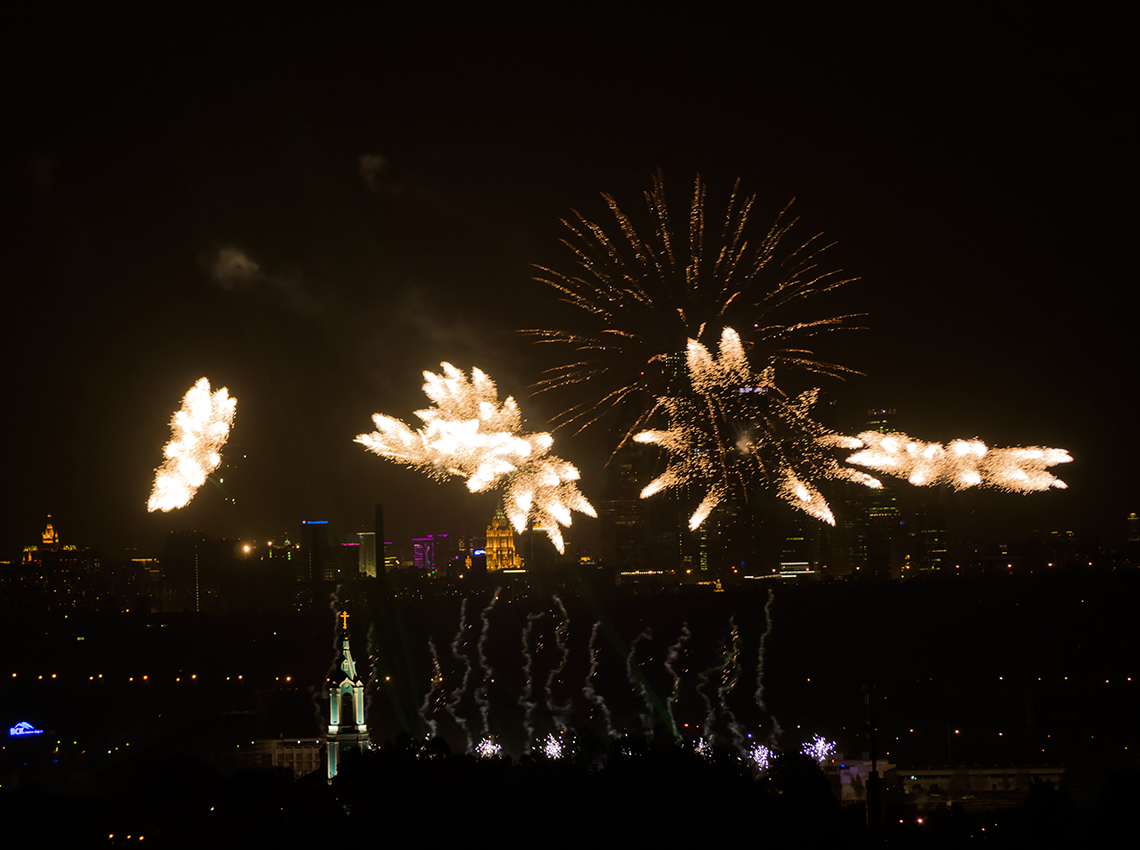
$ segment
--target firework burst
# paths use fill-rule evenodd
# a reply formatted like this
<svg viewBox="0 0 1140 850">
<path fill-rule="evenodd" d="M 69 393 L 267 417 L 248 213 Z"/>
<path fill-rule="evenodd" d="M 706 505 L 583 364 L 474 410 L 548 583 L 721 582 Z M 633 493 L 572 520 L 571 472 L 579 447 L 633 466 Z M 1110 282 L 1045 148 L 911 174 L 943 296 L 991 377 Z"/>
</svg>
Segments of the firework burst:
<svg viewBox="0 0 1140 850">
<path fill-rule="evenodd" d="M 565 550 L 560 526 L 570 526 L 572 510 L 596 517 L 594 509 L 576 487 L 579 472 L 573 465 L 549 453 L 554 439 L 549 433 L 523 433 L 520 412 L 512 396 L 500 403 L 495 383 L 479 369 L 473 369 L 470 377 L 449 363 L 442 363 L 442 374 L 425 372 L 423 390 L 435 406 L 415 412 L 424 425 L 416 431 L 398 419 L 378 413 L 373 416 L 376 432 L 358 435 L 355 441 L 377 454 L 427 473 L 441 480 L 455 476 L 464 478 L 469 492 L 482 492 L 500 487 L 504 489 L 505 513 L 520 534 L 532 518 L 536 527 L 544 529 L 560 553 Z"/>
<path fill-rule="evenodd" d="M 156 471 L 152 492 L 147 505 L 148 512 L 167 511 L 183 507 L 191 501 L 197 490 L 221 463 L 220 451 L 228 439 L 236 411 L 236 399 L 230 397 L 225 387 L 212 393 L 208 379 L 203 377 L 184 395 L 182 407 L 173 415 L 171 422 L 172 437 L 164 449 L 164 462 Z"/>
<path fill-rule="evenodd" d="M 689 384 L 685 392 L 659 399 L 669 418 L 669 429 L 641 431 L 632 437 L 637 442 L 661 446 L 668 454 L 667 470 L 642 489 L 642 499 L 669 488 L 687 488 L 704 494 L 688 525 L 696 530 L 718 504 L 735 492 L 746 496 L 755 483 L 771 486 L 792 506 L 833 526 L 835 519 L 816 482 L 837 479 L 879 489 L 881 482 L 868 473 L 840 464 L 833 455 L 836 449 L 859 449 L 845 462 L 901 478 L 916 486 L 946 483 L 958 490 L 981 485 L 1023 493 L 1067 486 L 1045 469 L 1072 459 L 1063 449 L 1036 447 L 991 449 L 979 440 L 954 440 L 944 447 L 899 434 L 865 432 L 853 437 L 830 432 L 810 416 L 819 390 L 809 390 L 792 399 L 776 387 L 772 365 L 760 372 L 752 372 L 736 331 L 725 328 L 717 357 L 696 340 L 689 340 L 687 362 Z"/>
<path fill-rule="evenodd" d="M 976 486 L 990 486 L 1007 491 L 1025 493 L 1056 488 L 1064 489 L 1068 485 L 1044 470 L 1051 466 L 1072 461 L 1071 456 L 1064 449 L 1037 447 L 989 448 L 979 440 L 954 440 L 946 446 L 916 440 L 902 433 L 887 434 L 876 432 L 864 432 L 846 442 L 846 447 L 863 449 L 847 458 L 848 462 L 908 480 L 912 485 L 921 486 L 945 483 L 956 489 L 964 489 Z"/>
<path fill-rule="evenodd" d="M 567 273 L 540 267 L 538 280 L 556 289 L 563 301 L 580 311 L 583 330 L 530 329 L 523 332 L 539 342 L 554 344 L 569 352 L 568 362 L 549 370 L 536 387 L 539 392 L 577 385 L 590 396 L 564 412 L 555 423 L 583 429 L 619 406 L 629 414 L 619 446 L 646 426 L 659 405 L 662 389 L 676 375 L 686 342 L 728 325 L 738 328 L 752 347 L 763 350 L 771 364 L 837 376 L 852 370 L 817 359 L 813 352 L 798 346 L 806 339 L 847 325 L 850 315 L 836 315 L 804 321 L 782 319 L 785 307 L 850 282 L 838 272 L 819 269 L 820 254 L 828 247 L 819 235 L 794 243 L 789 233 L 795 222 L 786 207 L 767 228 L 757 227 L 752 216 L 755 195 L 743 195 L 736 184 L 723 211 L 710 212 L 705 184 L 697 177 L 687 209 L 679 217 L 670 214 L 660 174 L 645 195 L 647 218 L 638 227 L 609 194 L 602 196 L 614 220 L 608 225 L 597 224 L 578 213 L 563 222 L 571 233 L 563 242 L 574 254 L 574 268 Z"/>
<path fill-rule="evenodd" d="M 688 386 L 679 393 L 662 397 L 658 402 L 668 415 L 669 429 L 640 431 L 632 437 L 636 442 L 659 445 L 669 453 L 665 472 L 650 482 L 641 492 L 642 499 L 669 488 L 694 488 L 704 494 L 689 521 L 690 530 L 699 527 L 713 509 L 734 492 L 747 494 L 755 482 L 772 486 L 793 506 L 832 525 L 835 521 L 825 499 L 811 482 L 825 478 L 844 479 L 876 488 L 880 483 L 868 474 L 841 466 L 830 454 L 835 438 L 809 414 L 819 392 L 814 389 L 790 398 L 776 386 L 773 365 L 755 373 L 749 365 L 739 335 L 731 328 L 724 328 L 717 357 L 698 341 L 688 340 L 687 359 Z"/>
</svg>

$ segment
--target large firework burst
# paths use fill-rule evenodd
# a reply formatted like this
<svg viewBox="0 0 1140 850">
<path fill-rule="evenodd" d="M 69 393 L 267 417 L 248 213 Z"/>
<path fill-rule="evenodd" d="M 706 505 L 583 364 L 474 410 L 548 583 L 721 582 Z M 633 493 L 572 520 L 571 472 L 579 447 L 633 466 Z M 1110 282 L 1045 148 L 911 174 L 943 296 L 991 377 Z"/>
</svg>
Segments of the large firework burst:
<svg viewBox="0 0 1140 850">
<path fill-rule="evenodd" d="M 479 369 L 473 369 L 470 378 L 449 363 L 442 363 L 442 374 L 424 371 L 424 392 L 434 403 L 433 407 L 415 412 L 425 425 L 416 431 L 398 419 L 381 414 L 373 415 L 376 432 L 356 436 L 356 441 L 375 453 L 442 479 L 454 476 L 464 477 L 471 493 L 504 487 L 505 511 L 516 531 L 522 532 L 532 517 L 537 526 L 544 529 L 559 552 L 565 551 L 560 526 L 570 526 L 572 510 L 596 517 L 593 507 L 577 489 L 578 471 L 573 465 L 549 453 L 554 438 L 548 433 L 523 433 L 520 412 L 512 396 L 500 403 L 495 383 Z"/>
<path fill-rule="evenodd" d="M 789 233 L 796 222 L 786 207 L 767 228 L 757 226 L 752 217 L 755 195 L 742 195 L 737 182 L 722 213 L 708 210 L 706 185 L 698 177 L 682 217 L 670 214 L 660 173 L 644 196 L 647 209 L 646 223 L 636 224 L 610 195 L 602 194 L 614 220 L 604 227 L 577 212 L 564 222 L 571 234 L 562 241 L 573 251 L 574 267 L 567 272 L 543 268 L 536 279 L 559 291 L 561 299 L 581 312 L 578 330 L 530 329 L 523 332 L 537 341 L 556 345 L 569 352 L 565 363 L 549 370 L 537 385 L 538 392 L 578 385 L 587 395 L 556 419 L 555 425 L 585 428 L 617 407 L 626 412 L 618 447 L 648 423 L 669 383 L 676 382 L 688 339 L 700 342 L 706 333 L 717 334 L 725 325 L 737 328 L 755 356 L 762 355 L 770 365 L 791 367 L 838 377 L 852 370 L 819 359 L 801 344 L 813 336 L 847 326 L 853 315 L 833 315 L 801 320 L 786 315 L 788 306 L 851 281 L 839 272 L 822 270 L 818 260 L 828 246 L 818 234 L 800 242 Z"/>
<path fill-rule="evenodd" d="M 795 507 L 832 525 L 835 520 L 826 502 L 812 482 L 826 478 L 847 480 L 873 487 L 881 486 L 871 475 L 839 465 L 830 450 L 853 444 L 830 433 L 810 415 L 819 391 L 811 390 L 791 398 L 776 386 L 773 365 L 757 373 L 751 369 L 738 334 L 732 328 L 724 328 L 717 357 L 698 341 L 688 340 L 686 365 L 689 381 L 682 391 L 659 399 L 669 419 L 668 430 L 643 430 L 632 437 L 636 442 L 660 445 L 668 452 L 667 470 L 642 489 L 642 499 L 669 488 L 689 487 L 704 494 L 688 525 L 695 530 L 716 506 L 735 492 L 746 495 L 755 483 L 773 485 L 781 496 Z"/>
<path fill-rule="evenodd" d="M 869 474 L 842 464 L 833 456 L 838 449 L 858 449 L 845 462 L 901 478 L 916 486 L 945 483 L 957 489 L 984 486 L 1024 493 L 1067 486 L 1045 469 L 1072 459 L 1063 449 L 1039 447 L 989 448 L 979 440 L 954 440 L 945 447 L 906 436 L 868 431 L 853 437 L 829 432 L 810 415 L 819 390 L 809 390 L 792 399 L 779 390 L 774 381 L 774 366 L 757 373 L 750 368 L 738 335 L 732 328 L 723 330 L 718 357 L 697 341 L 689 340 L 687 356 L 688 388 L 683 392 L 662 397 L 659 402 L 669 416 L 668 430 L 645 430 L 633 435 L 636 442 L 660 445 L 668 452 L 668 468 L 641 491 L 642 499 L 669 488 L 688 488 L 704 494 L 688 525 L 694 530 L 732 492 L 747 495 L 754 483 L 769 484 L 794 507 L 833 526 L 834 516 L 815 483 L 826 479 L 843 480 L 878 489 L 882 484 Z"/>
<path fill-rule="evenodd" d="M 163 464 L 156 470 L 155 479 L 147 508 L 148 512 L 167 511 L 183 507 L 191 501 L 197 490 L 221 463 L 220 452 L 227 440 L 234 420 L 236 401 L 224 387 L 212 393 L 208 378 L 202 377 L 185 394 L 181 408 L 175 412 L 171 420 L 172 437 L 165 447 Z"/>
</svg>

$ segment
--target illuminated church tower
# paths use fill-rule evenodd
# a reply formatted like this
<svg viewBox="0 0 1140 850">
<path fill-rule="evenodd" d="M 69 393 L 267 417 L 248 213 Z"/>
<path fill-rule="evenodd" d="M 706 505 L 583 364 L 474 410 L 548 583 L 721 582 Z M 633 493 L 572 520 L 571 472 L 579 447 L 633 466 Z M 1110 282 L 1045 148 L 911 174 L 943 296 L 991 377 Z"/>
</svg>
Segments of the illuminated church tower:
<svg viewBox="0 0 1140 850">
<path fill-rule="evenodd" d="M 330 785 L 337 772 L 340 753 L 353 747 L 360 747 L 368 743 L 368 735 L 365 723 L 364 698 L 364 683 L 357 673 L 355 663 L 350 649 L 347 622 L 349 616 L 347 612 L 341 612 L 338 616 L 342 622 L 342 647 L 339 671 L 335 671 L 329 675 L 329 725 L 326 737 L 328 765 L 327 776 Z"/>
<path fill-rule="evenodd" d="M 514 530 L 501 507 L 497 510 L 491 525 L 487 528 L 485 549 L 486 555 L 486 566 L 488 571 L 508 569 L 517 569 L 521 567 L 521 559 L 515 548 L 514 541 Z"/>
</svg>

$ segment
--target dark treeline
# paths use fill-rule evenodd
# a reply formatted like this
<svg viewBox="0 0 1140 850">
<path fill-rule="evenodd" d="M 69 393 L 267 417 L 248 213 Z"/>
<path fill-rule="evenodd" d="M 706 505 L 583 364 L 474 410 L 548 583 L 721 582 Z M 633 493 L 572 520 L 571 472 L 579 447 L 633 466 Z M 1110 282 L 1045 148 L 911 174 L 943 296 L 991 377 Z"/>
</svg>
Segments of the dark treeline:
<svg viewBox="0 0 1140 850">
<path fill-rule="evenodd" d="M 29 783 L 0 797 L 0 814 L 10 823 L 46 828 L 58 846 L 131 845 L 184 848 L 251 845 L 306 846 L 335 837 L 336 842 L 417 842 L 431 847 L 460 842 L 499 847 L 682 846 L 704 843 L 784 847 L 944 847 L 973 846 L 1042 848 L 1097 845 L 1118 836 L 1140 787 L 1140 773 L 1131 768 L 1109 775 L 1093 807 L 1078 808 L 1066 786 L 1035 785 L 1023 805 L 998 812 L 969 812 L 959 804 L 920 813 L 896 795 L 887 794 L 883 826 L 869 828 L 863 805 L 840 807 L 831 781 L 813 760 L 802 755 L 782 754 L 763 775 L 722 749 L 703 755 L 691 748 L 634 737 L 604 743 L 586 736 L 577 739 L 564 757 L 483 758 L 450 752 L 441 740 L 422 744 L 402 736 L 368 751 L 346 753 L 336 780 L 330 786 L 319 771 L 296 781 L 284 770 L 245 770 L 224 777 L 201 761 L 180 757 L 141 759 L 121 769 L 116 781 L 99 795 L 77 798 L 48 793 Z"/>
</svg>

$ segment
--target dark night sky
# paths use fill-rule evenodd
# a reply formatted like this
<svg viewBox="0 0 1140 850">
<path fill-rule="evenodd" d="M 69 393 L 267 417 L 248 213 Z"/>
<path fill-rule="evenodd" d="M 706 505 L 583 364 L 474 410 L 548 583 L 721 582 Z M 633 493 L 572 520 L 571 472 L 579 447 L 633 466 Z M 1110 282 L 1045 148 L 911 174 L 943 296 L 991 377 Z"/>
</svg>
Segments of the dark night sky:
<svg viewBox="0 0 1140 850">
<path fill-rule="evenodd" d="M 520 401 L 532 427 L 543 428 L 554 401 L 525 399 L 539 369 L 536 351 L 513 333 L 549 311 L 552 297 L 530 279 L 532 264 L 566 264 L 559 221 L 572 208 L 601 217 L 601 190 L 632 207 L 658 167 L 680 198 L 697 171 L 716 189 L 739 177 L 769 215 L 795 197 L 805 232 L 822 230 L 837 242 L 831 261 L 861 278 L 832 304 L 868 312 L 867 329 L 827 339 L 823 351 L 868 375 L 835 389 L 852 407 L 895 406 L 902 429 L 927 440 L 979 436 L 991 445 L 1041 444 L 1069 448 L 1076 462 L 1059 470 L 1071 489 L 1039 495 L 960 494 L 969 511 L 1021 528 L 1070 528 L 1119 538 L 1127 511 L 1140 510 L 1134 430 L 1136 293 L 1130 232 L 1135 122 L 1124 24 L 1083 6 L 1080 19 L 1043 19 L 1034 7 L 1006 2 L 981 13 L 949 6 L 943 18 L 894 16 L 824 4 L 644 3 L 558 6 L 558 19 L 474 4 L 413 13 L 385 3 L 152 4 L 145 12 L 102 6 L 77 13 L 38 6 L 5 24 L 2 242 L 8 307 L 5 328 L 2 558 L 32 541 L 51 512 L 66 542 L 153 547 L 168 530 L 190 528 L 257 537 L 295 530 L 301 518 L 329 518 L 340 533 L 361 527 L 377 500 L 387 505 L 390 535 L 478 529 L 495 504 L 367 455 L 351 441 L 379 410 L 406 419 L 423 404 L 420 373 L 444 360 L 483 368 Z M 146 515 L 145 502 L 179 397 L 202 374 L 239 398 L 226 481 L 238 503 L 224 506 L 209 484 L 182 513 Z M 559 435 L 555 450 L 583 466 L 586 497 L 598 499 L 597 441 Z M 239 249 L 260 266 L 258 279 L 221 285 L 209 275 L 219 249 Z M 363 180 L 360 157 L 383 157 L 385 168 Z"/>
</svg>

